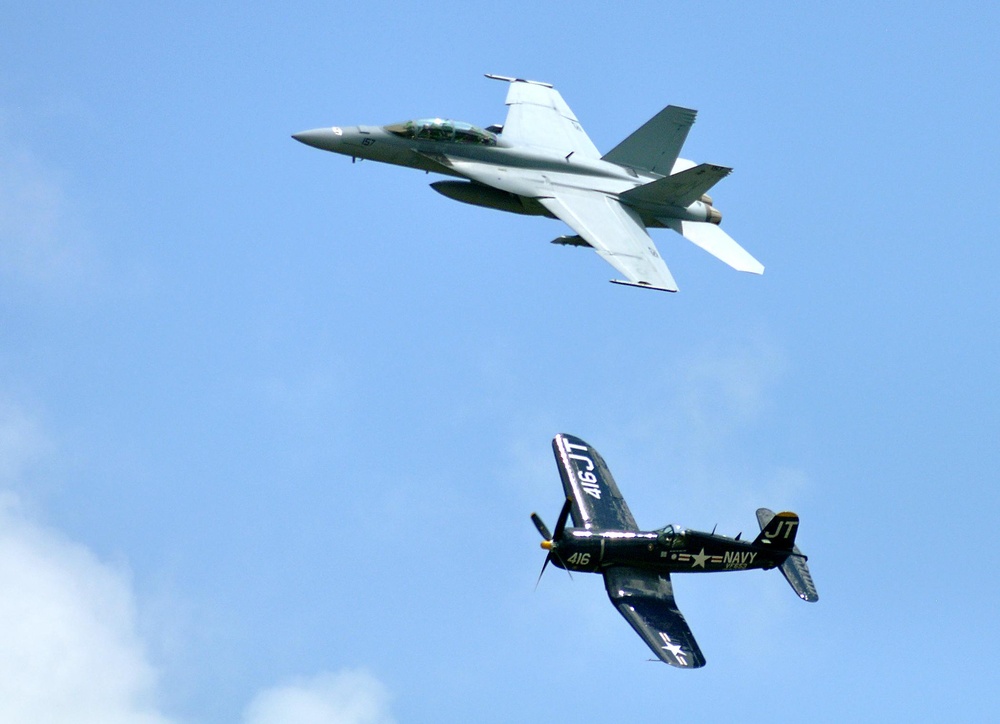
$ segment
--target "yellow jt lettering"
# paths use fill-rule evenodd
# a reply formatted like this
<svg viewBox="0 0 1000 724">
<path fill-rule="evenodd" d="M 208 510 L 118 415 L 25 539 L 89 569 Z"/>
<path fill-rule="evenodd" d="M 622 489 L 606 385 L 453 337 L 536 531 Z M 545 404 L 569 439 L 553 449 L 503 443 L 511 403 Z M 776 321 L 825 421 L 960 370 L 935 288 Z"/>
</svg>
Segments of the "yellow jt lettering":
<svg viewBox="0 0 1000 724">
<path fill-rule="evenodd" d="M 784 520 L 779 522 L 775 528 L 773 533 L 765 533 L 766 538 L 772 539 L 780 537 L 783 539 L 787 539 L 793 536 L 794 532 L 800 522 L 796 520 Z"/>
</svg>

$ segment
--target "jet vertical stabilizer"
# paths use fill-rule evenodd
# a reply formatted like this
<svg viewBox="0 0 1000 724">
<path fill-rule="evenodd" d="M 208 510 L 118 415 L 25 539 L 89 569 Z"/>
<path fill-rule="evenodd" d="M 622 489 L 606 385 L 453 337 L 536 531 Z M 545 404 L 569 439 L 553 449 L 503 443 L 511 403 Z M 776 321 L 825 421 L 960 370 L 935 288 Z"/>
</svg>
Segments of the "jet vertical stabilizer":
<svg viewBox="0 0 1000 724">
<path fill-rule="evenodd" d="M 602 157 L 603 160 L 623 166 L 639 169 L 666 176 L 671 174 L 689 131 L 694 122 L 697 112 L 693 110 L 669 105 Z"/>
</svg>

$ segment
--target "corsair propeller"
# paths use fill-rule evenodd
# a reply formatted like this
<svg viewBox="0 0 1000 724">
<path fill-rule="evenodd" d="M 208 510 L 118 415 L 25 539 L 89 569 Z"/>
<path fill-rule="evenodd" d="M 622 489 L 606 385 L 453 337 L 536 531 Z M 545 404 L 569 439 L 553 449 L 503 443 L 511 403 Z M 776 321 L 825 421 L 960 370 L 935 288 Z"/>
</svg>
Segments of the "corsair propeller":
<svg viewBox="0 0 1000 724">
<path fill-rule="evenodd" d="M 572 505 L 572 500 L 567 498 L 557 520 L 554 534 L 552 534 L 539 516 L 535 512 L 530 515 L 535 526 L 543 538 L 541 547 L 548 551 L 547 555 L 536 583 L 536 588 L 550 560 L 554 556 L 565 566 L 557 551 L 558 543 L 562 537 Z"/>
</svg>

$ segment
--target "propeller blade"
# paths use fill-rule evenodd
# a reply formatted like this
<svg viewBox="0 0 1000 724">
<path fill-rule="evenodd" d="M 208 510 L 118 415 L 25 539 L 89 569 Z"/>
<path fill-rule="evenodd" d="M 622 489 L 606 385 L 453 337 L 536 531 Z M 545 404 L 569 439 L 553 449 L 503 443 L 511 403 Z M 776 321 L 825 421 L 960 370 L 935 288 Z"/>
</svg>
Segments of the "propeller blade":
<svg viewBox="0 0 1000 724">
<path fill-rule="evenodd" d="M 544 540 L 553 540 L 550 532 L 546 525 L 536 513 L 531 513 L 531 519 L 537 529 L 542 536 Z"/>
<path fill-rule="evenodd" d="M 567 498 L 557 520 L 555 534 L 551 533 L 545 524 L 535 512 L 531 514 L 532 521 L 539 532 L 547 543 L 543 543 L 541 547 L 549 549 L 536 583 L 536 589 L 550 561 L 555 557 L 572 579 L 572 576 L 556 549 L 557 542 L 561 537 L 565 528 L 572 506 L 572 500 Z"/>
<path fill-rule="evenodd" d="M 553 541 L 561 538 L 572 506 L 572 498 L 567 498 L 557 520 Z"/>
<path fill-rule="evenodd" d="M 559 554 L 557 549 L 553 549 L 550 554 L 551 556 L 555 557 L 562 566 L 571 580 L 573 580 L 573 576 L 569 568 L 563 559 Z"/>
<path fill-rule="evenodd" d="M 536 581 L 535 589 L 537 590 L 539 584 L 542 576 L 552 556 L 551 551 L 546 557 L 539 575 Z"/>
</svg>

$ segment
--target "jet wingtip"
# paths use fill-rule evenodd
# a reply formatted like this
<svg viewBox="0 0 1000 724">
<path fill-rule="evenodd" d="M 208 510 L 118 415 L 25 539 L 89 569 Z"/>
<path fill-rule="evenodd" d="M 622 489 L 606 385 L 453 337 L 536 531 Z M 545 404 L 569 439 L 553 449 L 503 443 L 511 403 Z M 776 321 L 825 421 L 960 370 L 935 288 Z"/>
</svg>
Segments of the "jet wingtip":
<svg viewBox="0 0 1000 724">
<path fill-rule="evenodd" d="M 542 86 L 548 88 L 553 88 L 552 84 L 545 82 L 507 76 L 489 73 L 484 73 L 485 78 L 503 81 L 511 83 L 523 83 Z"/>
<path fill-rule="evenodd" d="M 678 291 L 678 287 L 664 287 L 658 286 L 645 282 L 637 282 L 615 279 L 611 279 L 610 282 L 615 284 L 659 291 L 674 293 Z"/>
</svg>

